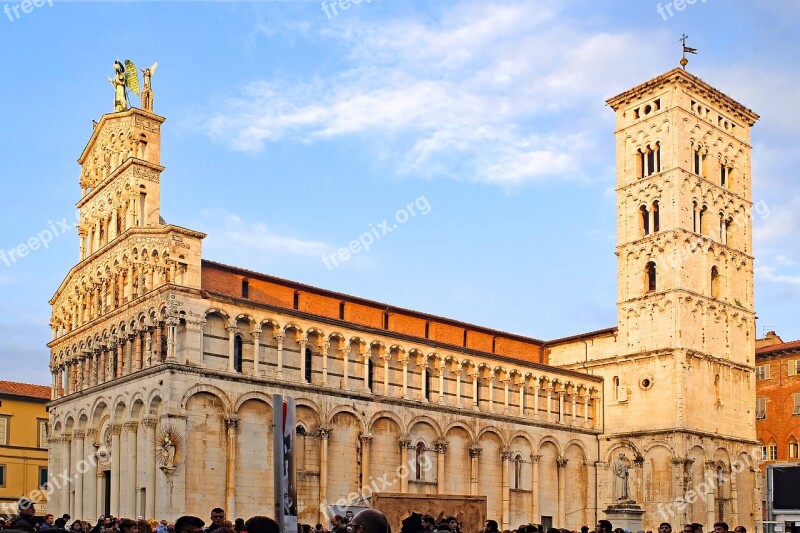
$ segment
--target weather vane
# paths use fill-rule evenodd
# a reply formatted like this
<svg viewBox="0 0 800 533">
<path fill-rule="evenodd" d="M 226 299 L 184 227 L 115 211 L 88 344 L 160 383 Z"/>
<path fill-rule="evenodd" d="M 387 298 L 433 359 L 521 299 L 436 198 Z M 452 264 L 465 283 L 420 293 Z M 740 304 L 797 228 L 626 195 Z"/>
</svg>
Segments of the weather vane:
<svg viewBox="0 0 800 533">
<path fill-rule="evenodd" d="M 680 40 L 682 43 L 682 58 L 680 61 L 681 65 L 685 70 L 689 60 L 685 57 L 687 53 L 692 54 L 697 54 L 697 48 L 687 47 L 686 45 L 686 41 L 689 37 L 685 34 L 683 34 Z"/>
</svg>

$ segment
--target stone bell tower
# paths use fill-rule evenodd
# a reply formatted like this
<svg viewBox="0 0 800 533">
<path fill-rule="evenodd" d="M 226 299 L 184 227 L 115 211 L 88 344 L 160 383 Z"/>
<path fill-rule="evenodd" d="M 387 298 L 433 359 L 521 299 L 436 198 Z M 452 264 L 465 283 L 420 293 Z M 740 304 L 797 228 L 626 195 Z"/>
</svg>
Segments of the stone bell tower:
<svg viewBox="0 0 800 533">
<path fill-rule="evenodd" d="M 750 452 L 756 444 L 754 363 L 755 323 L 753 290 L 751 154 L 750 130 L 759 116 L 686 70 L 677 68 L 613 97 L 606 102 L 616 113 L 618 314 L 618 328 L 581 337 L 582 341 L 553 347 L 549 362 L 605 377 L 604 409 L 606 433 L 600 440 L 602 467 L 598 471 L 599 507 L 614 503 L 612 464 L 624 452 L 630 477 L 630 497 L 644 509 L 644 529 L 656 529 L 662 520 L 676 524 L 699 522 L 709 526 L 719 520 L 751 526 L 758 515 L 757 475 Z M 675 504 L 691 494 L 700 494 L 682 505 Z M 748 464 L 742 471 L 736 468 L 740 460 Z"/>
</svg>

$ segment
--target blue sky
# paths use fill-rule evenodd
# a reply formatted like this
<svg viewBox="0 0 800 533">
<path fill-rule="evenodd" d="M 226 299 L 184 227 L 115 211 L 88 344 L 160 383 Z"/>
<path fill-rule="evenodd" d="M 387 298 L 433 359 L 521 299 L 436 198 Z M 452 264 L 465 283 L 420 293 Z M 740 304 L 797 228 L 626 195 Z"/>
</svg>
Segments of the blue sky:
<svg viewBox="0 0 800 533">
<path fill-rule="evenodd" d="M 77 160 L 92 130 L 91 120 L 113 110 L 113 90 L 107 82 L 115 59 L 132 59 L 141 67 L 160 62 L 154 79 L 155 111 L 166 117 L 162 141 L 162 216 L 169 222 L 207 232 L 204 257 L 388 303 L 548 340 L 616 324 L 616 291 L 613 114 L 604 99 L 677 66 L 682 32 L 701 53 L 691 57 L 689 70 L 762 115 L 753 132 L 754 198 L 763 208 L 755 215 L 756 293 L 759 336 L 767 326 L 787 339 L 800 338 L 800 254 L 797 235 L 800 219 L 797 147 L 800 2 L 704 0 L 659 14 L 658 3 L 647 0 L 494 2 L 366 0 L 327 16 L 320 1 L 220 2 L 54 2 L 18 16 L 1 14 L 0 155 L 4 200 L 0 215 L 0 248 L 8 251 L 64 218 L 71 223 L 79 193 Z M 78 255 L 77 235 L 73 229 L 14 263 L 0 265 L 0 378 L 48 384 L 49 299 Z M 396 213 L 416 201 L 415 214 L 363 251 L 329 269 L 321 259 L 386 221 L 394 227 Z"/>
</svg>

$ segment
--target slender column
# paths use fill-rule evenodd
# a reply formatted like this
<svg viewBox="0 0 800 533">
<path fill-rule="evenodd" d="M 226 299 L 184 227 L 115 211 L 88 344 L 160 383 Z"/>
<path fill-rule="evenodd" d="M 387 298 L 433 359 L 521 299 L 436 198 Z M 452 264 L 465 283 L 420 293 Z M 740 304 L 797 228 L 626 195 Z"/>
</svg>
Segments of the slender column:
<svg viewBox="0 0 800 533">
<path fill-rule="evenodd" d="M 547 421 L 552 421 L 552 394 L 553 390 L 552 387 L 548 387 L 544 390 L 546 390 L 546 404 L 545 402 Z"/>
<path fill-rule="evenodd" d="M 137 435 L 138 421 L 129 421 L 124 424 L 126 432 L 126 440 L 127 450 L 125 459 L 127 466 L 125 484 L 127 490 L 123 491 L 126 497 L 125 507 L 127 511 L 126 516 L 136 516 L 136 504 L 137 488 L 139 484 L 137 481 L 137 466 L 138 462 L 137 451 Z"/>
<path fill-rule="evenodd" d="M 105 492 L 104 488 L 105 476 L 104 472 L 96 469 L 95 476 L 95 506 L 96 512 L 93 516 L 99 516 L 104 510 L 104 496 Z"/>
<path fill-rule="evenodd" d="M 401 437 L 399 443 L 401 454 L 401 467 L 408 469 L 408 450 L 411 445 L 411 441 Z M 401 486 L 400 493 L 408 493 L 408 475 L 401 477 Z"/>
<path fill-rule="evenodd" d="M 448 443 L 445 441 L 440 441 L 435 444 L 435 449 L 438 454 L 437 461 L 437 494 L 445 494 L 445 460 Z"/>
<path fill-rule="evenodd" d="M 399 361 L 402 366 L 402 397 L 408 399 L 408 373 L 409 359 L 407 355 L 400 358 Z M 424 378 L 424 371 L 423 373 L 423 380 Z"/>
<path fill-rule="evenodd" d="M 583 419 L 584 417 L 583 426 L 585 427 L 589 427 L 589 419 L 588 419 L 590 403 L 590 396 L 587 390 L 583 400 L 584 404 L 584 408 Z"/>
<path fill-rule="evenodd" d="M 61 449 L 61 469 L 68 479 L 72 479 L 73 471 L 71 456 L 72 434 L 70 433 L 63 433 L 61 439 L 62 446 Z M 72 507 L 70 504 L 70 494 L 71 484 L 60 480 L 58 481 L 62 482 L 61 489 L 61 504 L 64 513 L 71 513 Z"/>
<path fill-rule="evenodd" d="M 509 409 L 509 384 L 510 380 L 507 378 L 503 381 L 504 385 L 504 405 L 505 413 L 508 413 Z"/>
<path fill-rule="evenodd" d="M 87 257 L 86 242 L 87 231 L 83 228 L 79 228 L 79 244 L 80 242 L 79 259 L 81 261 Z"/>
<path fill-rule="evenodd" d="M 323 504 L 327 502 L 328 468 L 328 440 L 332 431 L 332 428 L 319 428 L 318 432 L 320 439 L 320 481 L 319 490 L 320 512 L 320 520 L 324 523 L 327 518 L 323 511 Z"/>
<path fill-rule="evenodd" d="M 494 412 L 494 386 L 495 376 L 491 375 L 488 379 L 488 412 Z"/>
<path fill-rule="evenodd" d="M 177 362 L 177 331 L 178 319 L 173 316 L 167 318 L 166 322 L 167 326 L 167 362 Z"/>
<path fill-rule="evenodd" d="M 539 523 L 539 509 L 538 505 L 539 493 L 539 462 L 541 458 L 541 455 L 531 455 L 531 478 L 532 482 L 531 491 L 531 523 Z"/>
<path fill-rule="evenodd" d="M 125 358 L 123 371 L 124 375 L 128 375 L 132 372 L 133 366 L 133 347 L 134 335 L 130 334 L 126 337 L 125 350 Z"/>
<path fill-rule="evenodd" d="M 444 362 L 442 362 L 438 370 L 438 377 L 439 385 L 438 392 L 437 403 L 442 404 L 444 401 L 445 396 L 445 392 L 444 388 L 445 384 L 444 380 L 445 370 Z"/>
<path fill-rule="evenodd" d="M 148 517 L 155 517 L 156 479 L 155 450 L 155 429 L 157 425 L 157 419 L 154 417 L 145 417 L 141 420 L 145 428 L 145 448 L 146 452 L 145 461 L 145 483 L 146 488 L 145 499 L 145 515 Z"/>
<path fill-rule="evenodd" d="M 469 447 L 470 463 L 470 495 L 478 495 L 478 462 L 482 449 L 479 447 Z"/>
<path fill-rule="evenodd" d="M 157 322 L 155 329 L 155 334 L 154 363 L 163 363 L 162 356 L 164 351 L 163 342 L 163 322 Z"/>
<path fill-rule="evenodd" d="M 343 360 L 343 372 L 342 387 L 345 391 L 349 389 L 349 361 L 351 350 L 351 345 L 349 341 L 344 341 L 342 348 Z"/>
<path fill-rule="evenodd" d="M 226 508 L 227 512 L 231 513 L 230 516 L 236 516 L 235 511 L 236 494 L 235 481 L 236 455 L 236 430 L 238 426 L 238 418 L 231 417 L 226 419 L 225 422 L 227 432 L 226 463 Z"/>
<path fill-rule="evenodd" d="M 98 432 L 96 429 L 90 429 L 86 431 L 86 437 L 84 443 L 83 458 L 88 462 L 89 467 L 83 476 L 83 491 L 84 495 L 82 516 L 88 519 L 92 519 L 100 514 L 97 504 L 96 490 L 97 464 L 93 443 L 97 440 Z"/>
<path fill-rule="evenodd" d="M 306 362 L 305 351 L 306 345 L 308 341 L 304 337 L 298 340 L 299 347 L 300 371 L 301 376 L 300 377 L 301 382 L 306 383 L 310 383 L 306 379 Z"/>
<path fill-rule="evenodd" d="M 512 463 L 511 461 L 512 453 L 509 449 L 503 449 L 501 453 L 502 493 L 502 501 L 501 512 L 502 528 L 504 529 L 509 527 L 510 519 L 510 494 L 509 469 Z"/>
<path fill-rule="evenodd" d="M 75 372 L 76 375 L 75 378 L 76 385 L 75 390 L 78 391 L 83 390 L 84 362 L 84 358 L 85 357 L 81 356 L 76 359 Z"/>
<path fill-rule="evenodd" d="M 557 459 L 558 489 L 558 514 L 559 524 L 564 524 L 566 517 L 566 468 L 568 461 L 568 459 L 560 455 Z"/>
<path fill-rule="evenodd" d="M 384 396 L 389 396 L 389 362 L 391 355 L 388 353 L 382 355 L 384 366 L 384 373 L 383 392 Z"/>
<path fill-rule="evenodd" d="M 235 372 L 234 357 L 235 335 L 236 327 L 230 325 L 226 327 L 229 335 L 228 350 L 228 371 Z"/>
<path fill-rule="evenodd" d="M 735 472 L 729 471 L 726 473 L 729 477 L 730 489 L 731 515 L 731 523 L 739 524 L 738 513 L 738 495 L 737 476 Z"/>
<path fill-rule="evenodd" d="M 455 369 L 454 373 L 456 377 L 456 396 L 455 405 L 460 408 L 462 405 L 462 397 L 461 399 L 462 386 L 461 382 L 462 370 L 460 366 Z"/>
<path fill-rule="evenodd" d="M 276 371 L 279 378 L 282 377 L 283 359 L 283 342 L 285 339 L 285 334 L 279 334 L 274 337 L 277 342 L 277 367 Z"/>
<path fill-rule="evenodd" d="M 476 372 L 472 374 L 472 383 L 473 387 L 472 398 L 472 402 L 473 408 L 477 409 L 479 408 L 478 397 L 478 382 L 479 374 Z"/>
<path fill-rule="evenodd" d="M 328 351 L 330 347 L 330 342 L 322 342 L 321 348 L 322 370 L 322 382 L 323 386 L 327 386 L 328 368 Z"/>
<path fill-rule="evenodd" d="M 144 366 L 148 368 L 152 366 L 153 364 L 152 336 L 153 328 L 152 326 L 147 326 L 144 335 L 144 352 L 143 359 Z"/>
<path fill-rule="evenodd" d="M 365 349 L 363 353 L 363 381 L 364 389 L 369 391 L 369 363 L 371 354 L 371 350 L 369 346 L 365 346 Z"/>
<path fill-rule="evenodd" d="M 251 334 L 253 338 L 254 346 L 254 356 L 253 371 L 253 375 L 257 377 L 260 376 L 260 366 L 261 346 L 260 342 L 261 330 L 254 330 Z"/>
<path fill-rule="evenodd" d="M 112 425 L 110 431 L 112 443 L 111 458 L 111 493 L 110 497 L 111 501 L 110 508 L 112 515 L 116 516 L 120 516 L 120 488 L 121 464 L 122 462 L 120 436 L 123 425 Z"/>
<path fill-rule="evenodd" d="M 540 395 L 539 392 L 541 388 L 540 386 L 540 382 L 537 380 L 535 381 L 533 398 L 534 398 L 533 414 L 534 418 L 539 418 L 539 399 Z"/>
<path fill-rule="evenodd" d="M 706 503 L 706 524 L 712 524 L 716 522 L 715 518 L 716 512 L 715 512 L 717 497 L 713 484 L 709 483 L 708 485 Z M 705 479 L 710 480 L 715 478 L 714 474 L 715 464 L 712 460 L 705 463 Z"/>
<path fill-rule="evenodd" d="M 373 437 L 369 434 L 363 434 L 359 436 L 361 444 L 361 487 L 370 487 L 370 482 L 369 478 L 370 474 L 369 466 L 370 460 L 370 448 Z"/>
<path fill-rule="evenodd" d="M 576 393 L 574 393 L 570 396 L 572 396 L 572 408 L 570 420 L 570 424 L 572 425 L 576 425 L 577 421 L 577 399 L 578 397 Z"/>
<path fill-rule="evenodd" d="M 142 339 L 142 332 L 138 330 L 134 336 L 134 370 L 137 371 L 141 370 L 143 366 Z"/>
<path fill-rule="evenodd" d="M 526 387 L 524 384 L 520 384 L 519 389 L 519 416 L 524 417 L 525 415 L 525 401 Z"/>
</svg>

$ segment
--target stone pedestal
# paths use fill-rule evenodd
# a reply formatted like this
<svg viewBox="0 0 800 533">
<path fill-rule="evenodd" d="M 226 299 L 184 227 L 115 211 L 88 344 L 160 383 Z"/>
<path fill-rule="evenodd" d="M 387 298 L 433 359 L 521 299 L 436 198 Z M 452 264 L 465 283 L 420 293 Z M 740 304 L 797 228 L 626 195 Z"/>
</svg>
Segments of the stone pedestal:
<svg viewBox="0 0 800 533">
<path fill-rule="evenodd" d="M 643 529 L 642 517 L 645 511 L 634 501 L 631 500 L 627 501 L 621 501 L 611 505 L 603 511 L 606 515 L 606 519 L 611 522 L 613 528 L 621 528 L 635 533 Z"/>
</svg>

